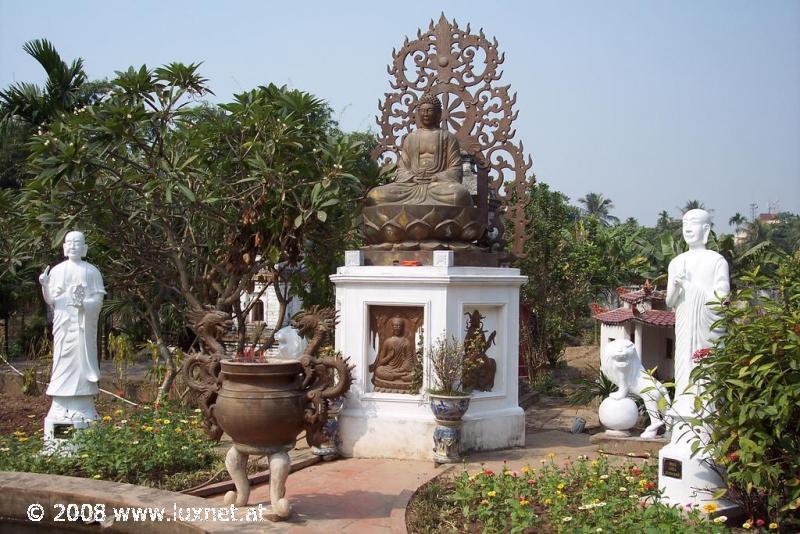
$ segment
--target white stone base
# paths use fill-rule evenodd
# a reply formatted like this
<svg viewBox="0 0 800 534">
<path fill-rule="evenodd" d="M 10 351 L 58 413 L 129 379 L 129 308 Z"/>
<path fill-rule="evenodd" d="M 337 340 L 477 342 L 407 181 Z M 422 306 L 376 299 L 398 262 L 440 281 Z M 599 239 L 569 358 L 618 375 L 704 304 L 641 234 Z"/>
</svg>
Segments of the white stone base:
<svg viewBox="0 0 800 534">
<path fill-rule="evenodd" d="M 87 428 L 91 422 L 99 418 L 95 408 L 93 396 L 81 396 L 71 397 L 53 396 L 50 408 L 44 422 L 44 445 L 46 453 L 55 453 L 70 454 L 76 449 L 71 439 L 76 430 Z M 64 437 L 60 437 L 65 427 L 69 427 L 69 433 Z"/>
<path fill-rule="evenodd" d="M 359 266 L 360 253 L 347 252 L 345 267 L 340 267 L 331 279 L 336 286 L 336 305 L 339 317 L 336 333 L 336 349 L 351 359 L 354 380 L 339 419 L 342 455 L 349 457 L 373 457 L 433 460 L 433 432 L 436 424 L 426 396 L 376 392 L 368 368 L 376 356 L 369 330 L 370 306 L 410 306 L 420 308 L 424 317 L 423 392 L 432 385 L 432 370 L 428 357 L 431 347 L 442 334 L 464 340 L 467 322 L 466 312 L 480 310 L 487 335 L 496 330 L 495 343 L 486 353 L 498 363 L 492 391 L 473 393 L 462 431 L 462 452 L 499 449 L 524 445 L 525 430 L 524 413 L 518 404 L 519 288 L 526 280 L 517 269 L 489 267 L 452 267 L 452 251 L 435 251 L 432 266 Z"/>
<path fill-rule="evenodd" d="M 348 457 L 429 460 L 433 459 L 433 435 L 436 423 L 429 409 L 427 414 L 420 414 L 416 417 L 392 415 L 377 417 L 354 411 L 340 415 L 341 455 Z M 523 409 L 519 408 L 504 413 L 484 414 L 477 416 L 467 414 L 463 420 L 461 451 L 482 451 L 524 446 L 525 436 L 525 422 Z"/>
<path fill-rule="evenodd" d="M 661 499 L 664 504 L 684 506 L 688 504 L 701 506 L 712 502 L 717 504 L 719 511 L 735 507 L 732 503 L 723 499 L 713 499 L 713 493 L 724 486 L 723 480 L 715 470 L 711 462 L 699 454 L 694 457 L 691 456 L 691 451 L 681 444 L 670 443 L 659 451 L 659 488 L 663 493 Z M 665 460 L 680 462 L 681 477 L 666 476 L 664 472 Z"/>
</svg>

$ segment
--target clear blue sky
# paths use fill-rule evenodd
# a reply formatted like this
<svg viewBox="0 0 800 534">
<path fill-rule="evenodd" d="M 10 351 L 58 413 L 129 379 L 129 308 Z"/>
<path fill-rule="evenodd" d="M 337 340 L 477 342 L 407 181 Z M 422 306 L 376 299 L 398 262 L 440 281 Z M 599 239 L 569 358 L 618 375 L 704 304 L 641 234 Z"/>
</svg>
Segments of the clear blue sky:
<svg viewBox="0 0 800 534">
<path fill-rule="evenodd" d="M 82 1 L 0 0 L 0 88 L 14 81 L 42 81 L 41 68 L 20 49 L 25 41 L 43 37 L 52 41 L 65 58 L 83 57 L 90 78 L 104 78 L 131 65 L 203 61 L 202 71 L 219 101 L 228 100 L 233 93 L 271 82 L 306 90 L 328 100 L 345 130 L 373 128 L 378 101 L 389 88 L 386 70 L 393 48 L 441 13 L 496 37 L 506 56 L 503 79 L 518 93 L 517 135 L 533 158 L 536 176 L 573 199 L 595 190 L 615 201 L 615 215 L 652 225 L 663 208 L 675 215 L 686 200 L 696 198 L 715 210 L 718 228 L 728 230 L 727 219 L 737 211 L 749 216 L 749 203 L 756 202 L 761 212 L 777 200 L 780 210 L 800 213 L 800 1 L 596 1 L 510 2 L 494 1 L 322 2 Z"/>
</svg>

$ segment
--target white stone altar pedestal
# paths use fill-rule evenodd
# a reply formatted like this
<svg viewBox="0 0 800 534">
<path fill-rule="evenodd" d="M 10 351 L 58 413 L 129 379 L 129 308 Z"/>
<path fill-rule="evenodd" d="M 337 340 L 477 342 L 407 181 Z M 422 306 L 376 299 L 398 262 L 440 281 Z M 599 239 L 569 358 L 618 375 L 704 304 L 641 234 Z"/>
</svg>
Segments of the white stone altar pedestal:
<svg viewBox="0 0 800 534">
<path fill-rule="evenodd" d="M 434 251 L 432 266 L 364 266 L 360 251 L 347 251 L 345 264 L 331 278 L 336 287 L 336 306 L 339 316 L 336 334 L 336 349 L 349 358 L 353 368 L 354 381 L 339 417 L 341 452 L 345 457 L 374 457 L 433 460 L 433 434 L 436 424 L 424 391 L 431 386 L 432 369 L 427 354 L 442 333 L 463 340 L 468 319 L 464 313 L 480 310 L 486 332 L 497 331 L 496 344 L 487 351 L 488 356 L 496 360 L 497 368 L 493 390 L 473 392 L 469 409 L 463 419 L 462 451 L 492 450 L 524 445 L 525 429 L 524 412 L 518 403 L 519 288 L 528 279 L 513 268 L 453 266 L 453 253 L 449 251 Z M 419 395 L 375 392 L 368 369 L 376 356 L 369 338 L 370 306 L 408 306 L 421 308 L 424 315 L 423 341 L 425 348 L 423 385 Z"/>
<path fill-rule="evenodd" d="M 68 455 L 74 452 L 76 448 L 73 439 L 75 431 L 87 428 L 91 422 L 97 420 L 99 416 L 96 411 L 94 403 L 94 397 L 90 395 L 68 397 L 62 396 L 53 396 L 51 406 L 45 418 L 44 427 L 44 450 L 48 453 L 56 453 Z"/>
</svg>

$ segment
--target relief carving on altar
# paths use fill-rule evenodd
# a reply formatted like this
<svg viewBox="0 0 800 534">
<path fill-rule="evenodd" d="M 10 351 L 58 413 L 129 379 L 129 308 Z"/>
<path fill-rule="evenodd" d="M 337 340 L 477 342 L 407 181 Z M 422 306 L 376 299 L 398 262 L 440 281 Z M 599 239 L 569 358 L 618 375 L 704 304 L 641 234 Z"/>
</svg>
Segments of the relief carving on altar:
<svg viewBox="0 0 800 534">
<path fill-rule="evenodd" d="M 419 388 L 418 379 L 415 375 L 420 373 L 417 352 L 418 339 L 422 334 L 424 311 L 422 307 L 399 306 L 370 306 L 369 312 L 370 328 L 370 343 L 376 357 L 367 369 L 372 373 L 371 380 L 375 392 L 416 394 Z"/>
<path fill-rule="evenodd" d="M 487 338 L 483 323 L 484 316 L 477 309 L 472 312 L 465 312 L 468 317 L 467 331 L 464 342 L 464 369 L 463 384 L 467 389 L 482 391 L 491 391 L 494 387 L 494 383 L 497 366 L 497 362 L 486 354 L 490 347 L 495 344 L 496 331 L 492 331 Z"/>
</svg>

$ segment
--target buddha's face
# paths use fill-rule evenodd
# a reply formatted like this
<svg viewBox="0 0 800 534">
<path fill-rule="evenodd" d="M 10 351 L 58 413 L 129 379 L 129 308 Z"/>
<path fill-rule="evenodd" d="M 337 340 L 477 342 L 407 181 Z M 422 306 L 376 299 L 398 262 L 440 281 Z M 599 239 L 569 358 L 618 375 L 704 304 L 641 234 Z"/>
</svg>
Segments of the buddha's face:
<svg viewBox="0 0 800 534">
<path fill-rule="evenodd" d="M 682 234 L 685 241 L 690 247 L 704 245 L 707 241 L 710 231 L 710 224 L 707 217 L 702 213 L 696 213 L 701 210 L 692 210 L 692 212 L 687 212 L 682 219 Z"/>
<path fill-rule="evenodd" d="M 400 319 L 394 319 L 392 322 L 392 327 L 393 335 L 397 337 L 398 337 L 402 336 L 403 330 L 403 321 Z"/>
<path fill-rule="evenodd" d="M 419 119 L 423 127 L 429 129 L 437 127 L 441 117 L 441 113 L 434 104 L 428 103 L 423 103 L 418 109 Z"/>
<path fill-rule="evenodd" d="M 64 239 L 63 250 L 65 256 L 72 260 L 77 260 L 86 255 L 87 249 L 84 235 L 80 232 L 69 232 Z"/>
</svg>

